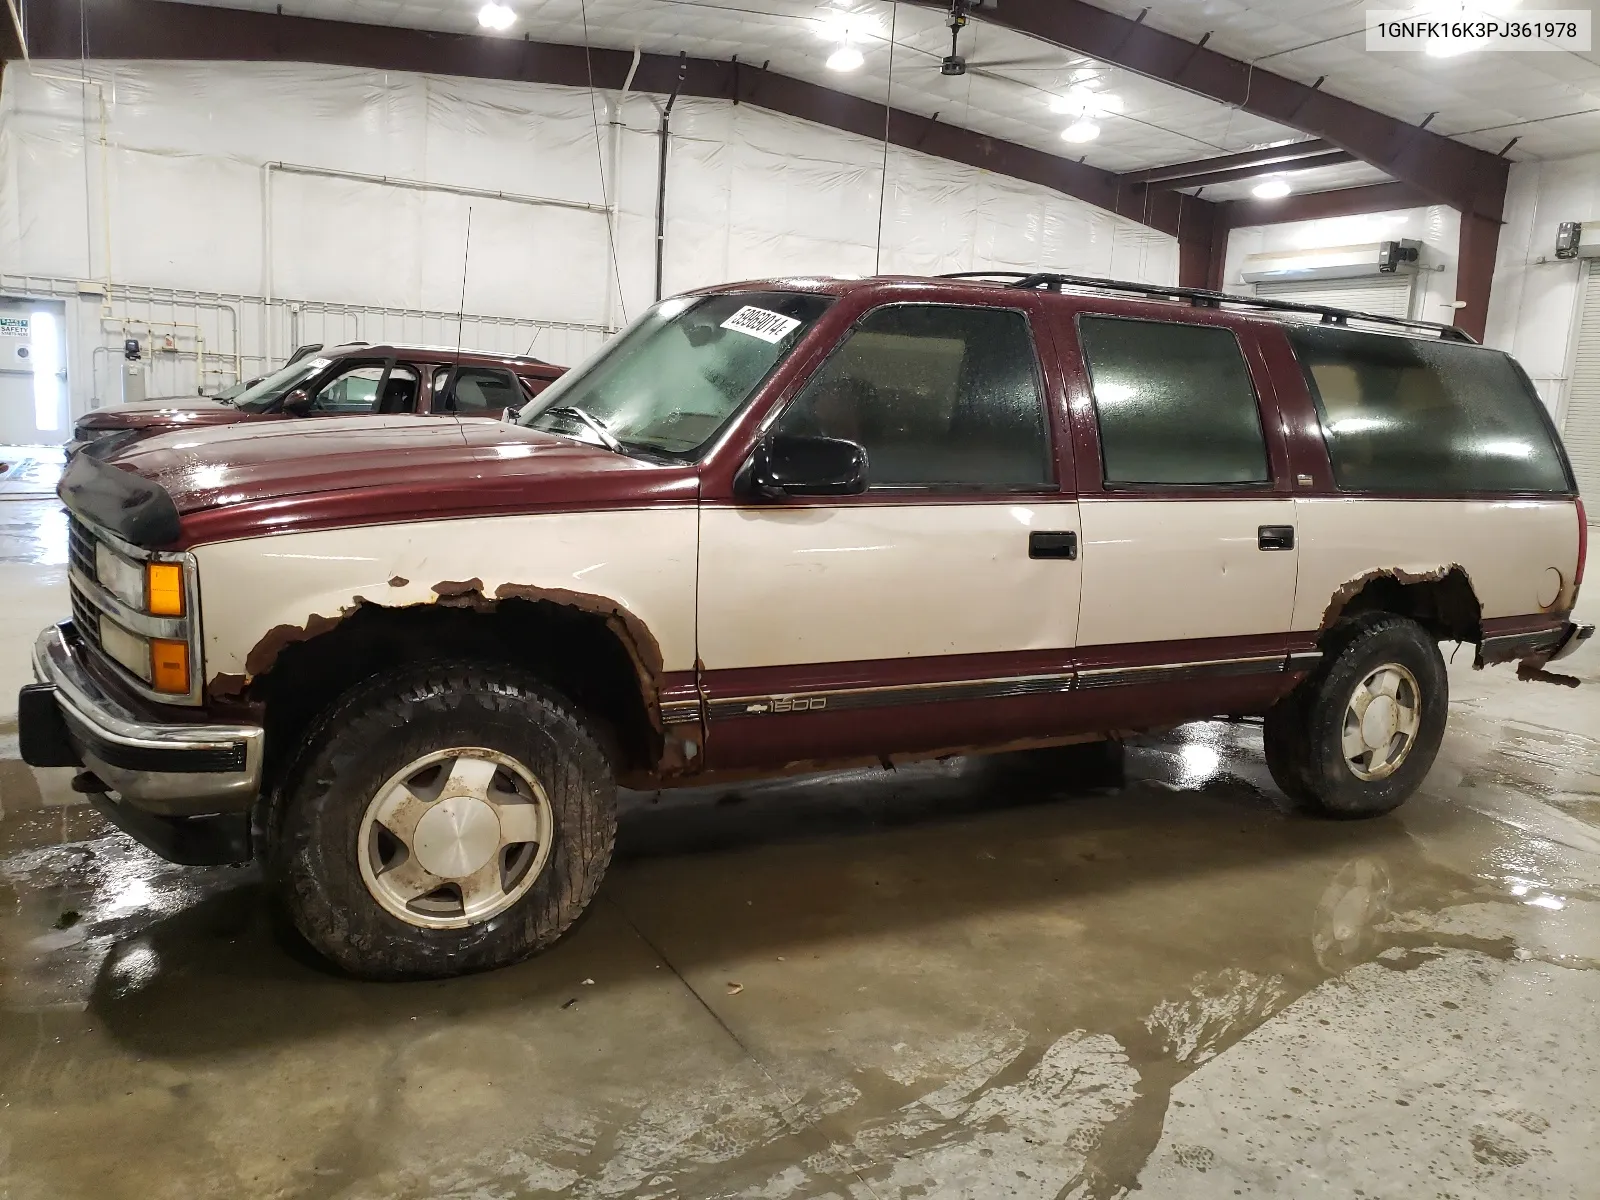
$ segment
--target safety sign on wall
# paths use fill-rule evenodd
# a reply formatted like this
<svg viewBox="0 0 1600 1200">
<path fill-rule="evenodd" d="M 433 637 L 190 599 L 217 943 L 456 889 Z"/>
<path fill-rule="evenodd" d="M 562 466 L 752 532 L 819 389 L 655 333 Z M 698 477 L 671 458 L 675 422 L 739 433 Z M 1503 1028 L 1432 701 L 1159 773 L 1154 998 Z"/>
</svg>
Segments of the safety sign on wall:
<svg viewBox="0 0 1600 1200">
<path fill-rule="evenodd" d="M 0 337 L 26 338 L 30 337 L 30 318 L 26 316 L 0 316 Z"/>
</svg>

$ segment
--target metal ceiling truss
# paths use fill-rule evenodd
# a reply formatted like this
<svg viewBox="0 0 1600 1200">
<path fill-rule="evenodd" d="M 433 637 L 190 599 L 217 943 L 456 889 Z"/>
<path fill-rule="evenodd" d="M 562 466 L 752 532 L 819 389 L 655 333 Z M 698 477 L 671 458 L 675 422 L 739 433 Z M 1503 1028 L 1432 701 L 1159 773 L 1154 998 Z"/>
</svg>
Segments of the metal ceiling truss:
<svg viewBox="0 0 1600 1200">
<path fill-rule="evenodd" d="M 975 8 L 972 15 L 1315 135 L 1317 140 L 1121 175 L 743 63 L 658 54 L 641 55 L 632 88 L 667 94 L 681 78 L 680 94 L 752 105 L 1044 186 L 1178 238 L 1180 283 L 1219 285 L 1228 229 L 1246 225 L 1367 211 L 1377 202 L 1446 203 L 1463 211 L 1461 288 L 1480 280 L 1483 291 L 1460 312 L 1461 326 L 1480 337 L 1508 168 L 1507 161 L 1075 0 L 1007 0 L 1003 6 Z M 30 6 L 27 33 L 30 57 L 68 59 L 296 61 L 607 89 L 620 89 L 634 61 L 626 51 L 352 23 L 152 0 L 86 0 L 80 5 Z M 1264 169 L 1302 169 L 1347 161 L 1352 156 L 1385 170 L 1400 182 L 1293 197 L 1267 207 L 1243 201 L 1212 203 L 1174 189 L 1241 178 Z M 21 46 L 4 38 L 0 53 L 14 58 Z M 947 9 L 949 0 L 909 0 Z M 1465 262 L 1469 250 L 1489 263 Z"/>
<path fill-rule="evenodd" d="M 1427 194 L 1433 202 L 1498 220 L 1502 215 L 1509 161 L 1304 84 L 1078 0 L 1009 0 L 972 15 L 976 18 L 1208 98 L 1317 137 Z M 940 0 L 908 0 L 926 7 L 946 7 Z"/>
</svg>

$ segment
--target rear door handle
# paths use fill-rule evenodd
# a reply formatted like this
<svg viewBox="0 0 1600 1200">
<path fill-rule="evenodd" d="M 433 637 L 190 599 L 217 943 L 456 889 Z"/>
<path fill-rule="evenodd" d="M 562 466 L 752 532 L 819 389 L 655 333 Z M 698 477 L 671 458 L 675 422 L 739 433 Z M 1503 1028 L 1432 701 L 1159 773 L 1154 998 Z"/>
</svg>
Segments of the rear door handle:
<svg viewBox="0 0 1600 1200">
<path fill-rule="evenodd" d="M 1076 560 L 1078 544 L 1076 531 L 1036 531 L 1029 534 L 1028 548 L 1030 559 L 1059 559 Z"/>
<path fill-rule="evenodd" d="M 1295 543 L 1295 530 L 1293 526 L 1283 525 L 1263 525 L 1258 528 L 1258 548 L 1263 551 L 1274 551 L 1293 550 Z"/>
</svg>

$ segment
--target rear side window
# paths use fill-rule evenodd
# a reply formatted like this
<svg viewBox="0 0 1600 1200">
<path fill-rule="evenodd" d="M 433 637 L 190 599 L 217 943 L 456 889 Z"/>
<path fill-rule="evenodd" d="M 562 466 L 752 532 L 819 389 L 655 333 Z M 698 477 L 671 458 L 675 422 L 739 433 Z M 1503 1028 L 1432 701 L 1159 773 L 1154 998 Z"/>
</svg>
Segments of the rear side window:
<svg viewBox="0 0 1600 1200">
<path fill-rule="evenodd" d="M 1506 354 L 1483 347 L 1317 326 L 1290 329 L 1289 337 L 1301 361 L 1318 410 L 1337 485 L 1343 489 L 1425 494 L 1511 491 L 1566 492 L 1572 486 L 1540 403 L 1525 375 Z"/>
<path fill-rule="evenodd" d="M 1080 338 L 1090 375 L 1099 430 L 1106 484 L 1206 485 L 1264 483 L 1271 479 L 1256 395 L 1236 336 L 1226 328 L 1084 315 L 1079 322 Z"/>
<path fill-rule="evenodd" d="M 449 381 L 450 368 L 442 368 L 435 378 L 435 394 L 449 386 L 449 393 L 435 399 L 435 410 L 477 416 L 498 415 L 508 409 L 519 409 L 525 398 L 510 371 L 476 367 L 462 367 L 456 369 L 453 387 Z"/>
</svg>

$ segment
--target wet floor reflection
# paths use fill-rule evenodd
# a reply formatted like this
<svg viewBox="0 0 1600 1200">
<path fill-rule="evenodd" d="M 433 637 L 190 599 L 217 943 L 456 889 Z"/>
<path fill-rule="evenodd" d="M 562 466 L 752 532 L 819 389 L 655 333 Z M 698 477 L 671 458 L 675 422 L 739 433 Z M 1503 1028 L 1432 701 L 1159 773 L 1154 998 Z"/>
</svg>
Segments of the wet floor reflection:
<svg viewBox="0 0 1600 1200">
<path fill-rule="evenodd" d="M 65 509 L 53 497 L 46 499 L 17 499 L 0 494 L 0 562 L 55 568 L 65 567 L 67 560 L 68 524 Z"/>
<path fill-rule="evenodd" d="M 1553 921 L 1594 894 L 1560 884 L 1562 853 L 1449 798 L 1421 797 L 1395 817 L 1351 823 L 1310 820 L 1281 808 L 1260 759 L 1258 726 L 1212 722 L 1131 743 L 1120 773 L 1097 751 L 1049 751 L 763 784 L 627 796 L 617 862 L 591 918 L 558 950 L 514 969 L 444 983 L 368 986 L 335 977 L 275 926 L 253 870 L 170 868 L 78 810 L 15 812 L 0 823 L 0 1059 L 13 1132 L 6 1181 L 80 1195 L 121 1154 L 160 1174 L 163 1195 L 204 1195 L 241 1188 L 252 1170 L 274 1186 L 352 1196 L 538 1194 L 537 1185 L 595 1195 L 807 1195 L 869 1177 L 878 1195 L 920 1194 L 918 1180 L 978 1164 L 1037 1180 L 1050 1196 L 1069 1184 L 1106 1197 L 1131 1184 L 1157 1144 L 1173 1087 L 1327 980 L 1391 954 L 1452 945 L 1503 958 L 1576 956 L 1582 941 L 1506 920 Z M 1494 768 L 1520 778 L 1529 764 L 1455 738 L 1446 759 L 1464 780 Z M 95 1131 L 96 1148 L 67 1153 L 54 1147 L 63 1118 Z M 199 1141 L 211 1147 L 199 1163 L 160 1148 Z M 739 1040 L 706 1018 L 705 1003 Z"/>
</svg>

